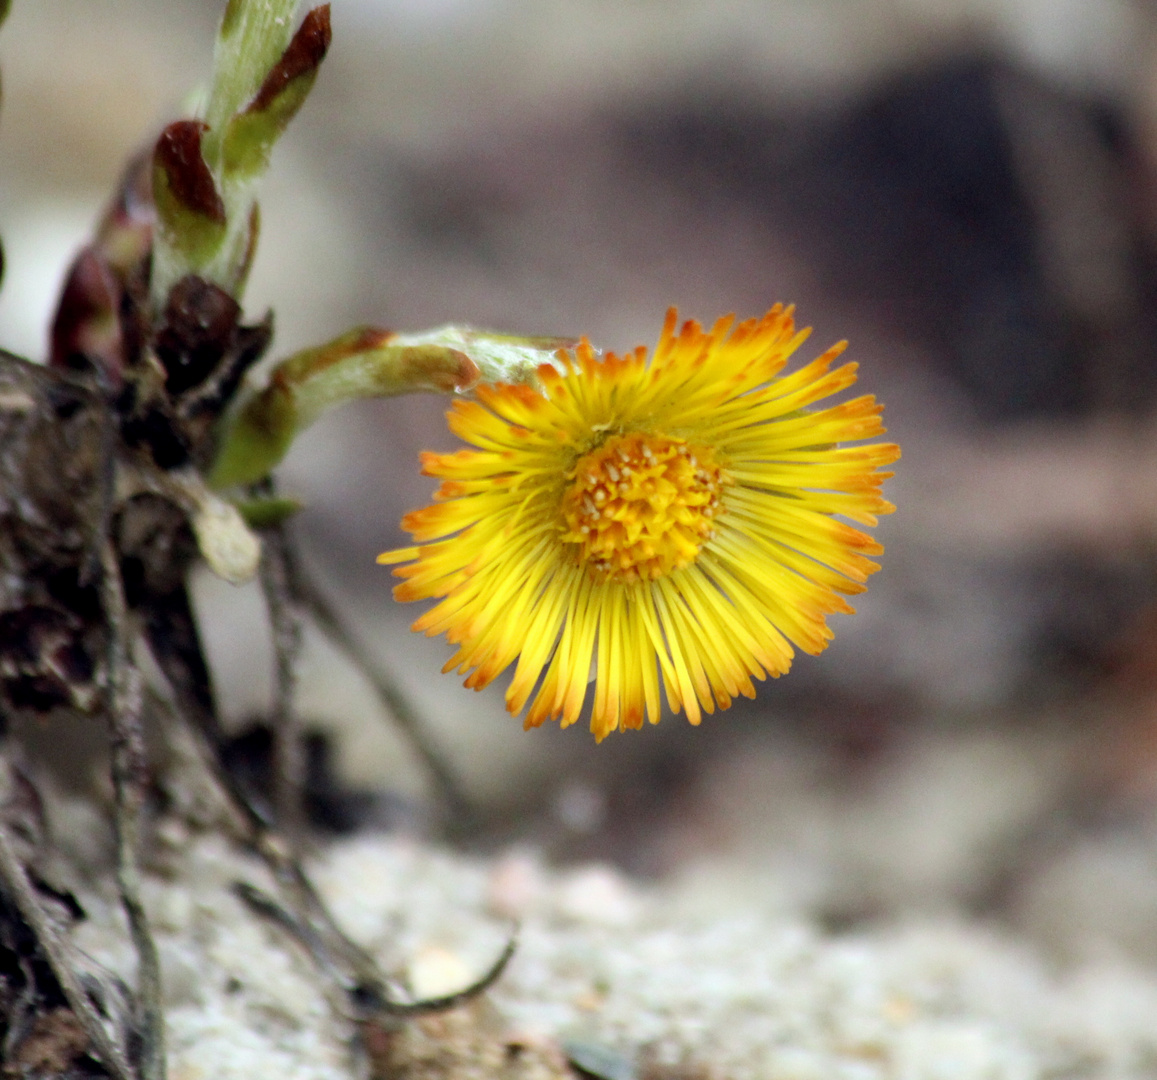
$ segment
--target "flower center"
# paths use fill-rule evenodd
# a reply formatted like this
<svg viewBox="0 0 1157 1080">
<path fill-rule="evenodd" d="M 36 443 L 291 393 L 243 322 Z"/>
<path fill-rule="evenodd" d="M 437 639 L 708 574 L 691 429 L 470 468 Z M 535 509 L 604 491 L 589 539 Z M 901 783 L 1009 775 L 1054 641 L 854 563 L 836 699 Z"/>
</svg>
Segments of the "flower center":
<svg viewBox="0 0 1157 1080">
<path fill-rule="evenodd" d="M 723 476 L 708 447 L 691 447 L 685 440 L 657 434 L 630 433 L 611 437 L 577 461 L 573 479 L 562 498 L 563 540 L 579 546 L 578 559 L 599 577 L 625 581 L 654 580 L 692 563 L 713 532 L 713 522 L 719 511 Z"/>
</svg>

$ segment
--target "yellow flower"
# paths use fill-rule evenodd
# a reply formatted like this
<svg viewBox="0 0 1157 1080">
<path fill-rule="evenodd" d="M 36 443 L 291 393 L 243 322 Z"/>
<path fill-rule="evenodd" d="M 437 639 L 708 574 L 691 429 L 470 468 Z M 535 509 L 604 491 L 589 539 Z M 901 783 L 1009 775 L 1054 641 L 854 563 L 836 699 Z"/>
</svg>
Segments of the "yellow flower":
<svg viewBox="0 0 1157 1080">
<path fill-rule="evenodd" d="M 596 737 L 660 719 L 660 683 L 672 710 L 685 709 L 691 724 L 740 695 L 754 697 L 753 680 L 788 671 L 795 647 L 818 654 L 830 638 L 826 615 L 853 611 L 840 594 L 861 593 L 883 547 L 839 518 L 870 526 L 894 508 L 879 494 L 886 467 L 900 456 L 895 444 L 840 445 L 882 435 L 881 406 L 869 395 L 809 412 L 809 406 L 855 383 L 855 363 L 829 370 L 844 342 L 790 375 L 780 372 L 809 331 L 796 332 L 791 310 L 778 305 L 759 320 L 720 319 L 709 332 L 670 311 L 656 350 L 598 357 L 586 341 L 538 370 L 539 385 L 483 385 L 448 413 L 450 429 L 472 448 L 422 456 L 423 473 L 442 479 L 433 504 L 402 519 L 416 545 L 382 554 L 379 563 L 400 563 L 395 597 L 403 601 L 440 598 L 412 627 L 459 646 L 444 670 L 458 668 L 469 688 L 481 689 L 517 660 L 505 705 L 516 715 L 530 702 L 526 728 L 560 716 L 564 727 L 580 717 L 590 681 L 594 683 L 592 730 Z"/>
</svg>

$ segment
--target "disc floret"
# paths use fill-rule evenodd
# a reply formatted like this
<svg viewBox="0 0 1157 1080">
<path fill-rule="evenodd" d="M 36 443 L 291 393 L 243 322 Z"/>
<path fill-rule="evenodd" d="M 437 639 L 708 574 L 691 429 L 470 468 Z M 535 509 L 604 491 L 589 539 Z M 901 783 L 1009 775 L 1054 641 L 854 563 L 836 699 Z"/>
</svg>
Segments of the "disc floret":
<svg viewBox="0 0 1157 1080">
<path fill-rule="evenodd" d="M 713 532 L 725 478 L 709 447 L 689 445 L 685 439 L 654 433 L 637 432 L 613 436 L 578 460 L 562 502 L 563 542 L 574 545 L 577 563 L 586 566 L 594 580 L 653 581 L 691 564 Z"/>
</svg>

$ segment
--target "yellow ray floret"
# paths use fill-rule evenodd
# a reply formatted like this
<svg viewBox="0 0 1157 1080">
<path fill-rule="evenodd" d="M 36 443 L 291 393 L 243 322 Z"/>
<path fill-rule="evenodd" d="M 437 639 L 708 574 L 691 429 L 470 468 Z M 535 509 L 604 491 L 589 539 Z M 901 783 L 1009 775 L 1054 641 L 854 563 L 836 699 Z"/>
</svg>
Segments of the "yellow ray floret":
<svg viewBox="0 0 1157 1080">
<path fill-rule="evenodd" d="M 592 730 L 597 737 L 660 719 L 662 696 L 693 723 L 739 695 L 754 696 L 753 680 L 787 672 L 796 648 L 818 654 L 831 638 L 826 616 L 853 611 L 842 596 L 862 592 L 882 546 L 846 521 L 869 527 L 894 508 L 880 495 L 886 467 L 901 456 L 895 444 L 862 442 L 882 435 L 881 408 L 870 395 L 821 408 L 818 403 L 855 383 L 856 364 L 833 367 L 843 343 L 788 375 L 782 369 L 808 333 L 795 330 L 792 309 L 776 306 L 759 320 L 722 319 L 708 332 L 670 311 L 656 350 L 598 357 L 586 341 L 538 371 L 539 385 L 483 385 L 448 413 L 450 427 L 470 448 L 422 457 L 423 472 L 442 480 L 433 504 L 403 518 L 416 545 L 382 554 L 378 561 L 396 566 L 398 600 L 439 600 L 413 627 L 430 635 L 443 634 L 459 648 L 445 670 L 457 669 L 478 690 L 516 662 L 505 703 L 531 727 L 551 718 L 568 725 L 580 717 L 593 680 Z"/>
</svg>

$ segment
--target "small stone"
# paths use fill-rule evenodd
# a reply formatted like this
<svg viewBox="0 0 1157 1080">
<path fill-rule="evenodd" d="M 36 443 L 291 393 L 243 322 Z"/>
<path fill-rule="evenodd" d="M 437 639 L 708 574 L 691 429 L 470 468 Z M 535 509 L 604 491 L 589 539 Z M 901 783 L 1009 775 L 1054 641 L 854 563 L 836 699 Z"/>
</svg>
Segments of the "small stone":
<svg viewBox="0 0 1157 1080">
<path fill-rule="evenodd" d="M 413 994 L 418 998 L 433 998 L 451 995 L 469 986 L 476 978 L 476 974 L 472 972 L 457 954 L 441 946 L 427 946 L 419 951 L 407 966 L 407 981 Z"/>
<path fill-rule="evenodd" d="M 541 864 L 529 851 L 512 849 L 499 858 L 490 873 L 487 883 L 487 896 L 486 903 L 488 912 L 501 918 L 518 919 L 525 917 L 540 900 L 545 892 L 545 884 Z"/>
<path fill-rule="evenodd" d="M 558 887 L 557 906 L 560 914 L 580 922 L 587 922 L 611 926 L 627 925 L 637 917 L 639 910 L 639 897 L 619 873 L 605 864 L 591 864 L 569 873 Z"/>
</svg>

